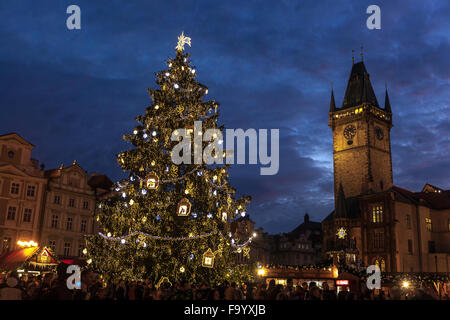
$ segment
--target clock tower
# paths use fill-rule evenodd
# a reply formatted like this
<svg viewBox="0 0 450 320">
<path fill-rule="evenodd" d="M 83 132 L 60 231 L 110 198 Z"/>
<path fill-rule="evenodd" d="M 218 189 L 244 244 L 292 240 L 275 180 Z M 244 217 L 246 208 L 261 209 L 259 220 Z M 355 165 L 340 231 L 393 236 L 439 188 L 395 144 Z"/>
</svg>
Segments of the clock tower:
<svg viewBox="0 0 450 320">
<path fill-rule="evenodd" d="M 362 61 L 353 64 L 341 109 L 336 107 L 333 90 L 331 94 L 329 117 L 329 125 L 332 131 L 333 137 L 334 192 L 335 196 L 335 208 L 337 208 L 339 194 L 345 194 L 345 198 L 383 191 L 390 188 L 393 184 L 391 155 L 390 132 L 392 126 L 392 114 L 388 94 L 386 89 L 385 103 L 384 108 L 380 108 L 371 84 L 369 75 Z"/>
</svg>

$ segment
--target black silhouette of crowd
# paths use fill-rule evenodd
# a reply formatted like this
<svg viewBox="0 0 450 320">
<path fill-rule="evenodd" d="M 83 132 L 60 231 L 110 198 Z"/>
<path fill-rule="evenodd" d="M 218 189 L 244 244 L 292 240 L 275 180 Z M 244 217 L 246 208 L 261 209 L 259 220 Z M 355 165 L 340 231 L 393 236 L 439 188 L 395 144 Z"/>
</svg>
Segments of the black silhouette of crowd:
<svg viewBox="0 0 450 320">
<path fill-rule="evenodd" d="M 314 282 L 305 282 L 300 286 L 294 286 L 290 284 L 284 285 L 276 284 L 273 279 L 267 285 L 264 281 L 256 284 L 248 283 L 240 285 L 226 281 L 222 284 L 215 286 L 205 282 L 192 286 L 187 282 L 172 284 L 166 280 L 157 287 L 149 281 L 130 281 L 106 282 L 98 275 L 85 270 L 81 274 L 81 288 L 70 290 L 67 285 L 67 275 L 66 271 L 67 265 L 60 264 L 56 273 L 46 273 L 42 275 L 33 277 L 25 275 L 20 277 L 14 272 L 7 275 L 0 275 L 0 300 L 294 300 L 313 301 L 324 300 L 328 301 L 397 300 L 450 300 L 448 293 L 444 294 L 439 297 L 435 289 L 431 286 L 407 289 L 394 286 L 389 289 L 386 295 L 383 290 L 369 290 L 363 282 L 358 292 L 352 292 L 346 287 L 338 293 L 330 289 L 327 283 L 318 284 Z"/>
</svg>

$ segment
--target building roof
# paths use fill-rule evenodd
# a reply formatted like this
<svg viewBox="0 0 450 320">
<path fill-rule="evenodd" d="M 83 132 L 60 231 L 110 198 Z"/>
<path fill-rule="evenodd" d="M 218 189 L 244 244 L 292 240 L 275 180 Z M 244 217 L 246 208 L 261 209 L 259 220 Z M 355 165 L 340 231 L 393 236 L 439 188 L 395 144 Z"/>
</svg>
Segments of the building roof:
<svg viewBox="0 0 450 320">
<path fill-rule="evenodd" d="M 441 192 L 413 192 L 406 189 L 394 186 L 390 189 L 396 192 L 402 196 L 404 201 L 405 200 L 410 203 L 414 204 L 418 204 L 437 210 L 450 209 L 450 190 L 445 190 L 437 187 L 436 186 L 437 190 L 441 190 Z"/>
<path fill-rule="evenodd" d="M 96 174 L 92 176 L 91 177 L 88 181 L 89 187 L 90 185 L 93 189 L 100 188 L 106 190 L 110 189 L 114 184 L 106 175 L 100 174 Z"/>
<path fill-rule="evenodd" d="M 9 137 L 14 138 L 22 143 L 22 144 L 30 146 L 34 148 L 35 146 L 18 134 L 13 132 L 14 133 L 9 133 L 1 135 L 0 134 L 0 139 L 6 138 Z"/>
<path fill-rule="evenodd" d="M 342 106 L 343 109 L 358 106 L 364 103 L 368 103 L 375 107 L 379 107 L 373 88 L 370 81 L 370 77 L 367 71 L 363 62 L 361 61 L 353 65 L 349 79 Z"/>
<path fill-rule="evenodd" d="M 25 262 L 29 260 L 39 251 L 40 247 L 31 247 L 29 248 L 24 248 L 9 252 L 3 254 L 0 258 L 0 271 L 8 271 L 15 270 L 22 266 Z"/>
<path fill-rule="evenodd" d="M 337 108 L 336 107 L 334 95 L 333 89 L 331 92 L 330 105 L 329 112 L 332 113 L 330 112 L 335 112 Z"/>
<path fill-rule="evenodd" d="M 62 164 L 60 168 L 47 170 L 45 172 L 45 176 L 51 178 L 55 178 L 61 176 L 61 172 L 64 170 L 67 170 L 74 167 L 78 168 L 81 171 L 87 174 L 87 173 L 75 160 L 74 163 L 72 165 L 65 167 Z"/>
<path fill-rule="evenodd" d="M 376 194 L 390 193 L 388 192 L 395 192 L 395 197 L 396 201 L 406 202 L 415 205 L 420 205 L 428 207 L 432 209 L 439 210 L 450 209 L 450 190 L 446 190 L 432 186 L 442 192 L 415 192 L 396 186 L 392 186 L 391 188 L 385 191 Z M 362 196 L 345 199 L 345 205 L 347 209 L 347 218 L 357 218 L 361 216 L 359 204 L 359 200 Z M 324 222 L 333 220 L 335 217 L 334 210 L 322 221 Z"/>
<path fill-rule="evenodd" d="M 344 216 L 341 215 L 337 216 L 335 214 L 335 210 L 332 211 L 322 222 L 330 221 L 334 219 L 335 218 L 346 218 L 353 219 L 358 218 L 362 215 L 361 214 L 359 203 L 359 197 L 353 197 L 349 198 L 345 198 L 345 205 L 346 215 Z"/>
<path fill-rule="evenodd" d="M 304 222 L 299 225 L 293 230 L 289 233 L 295 235 L 305 234 L 307 230 L 314 231 L 321 231 L 321 224 L 320 222 L 316 222 L 308 221 L 309 222 Z"/>
<path fill-rule="evenodd" d="M 388 92 L 386 87 L 385 98 L 385 107 L 384 105 L 385 111 L 392 113 L 389 97 Z"/>
</svg>

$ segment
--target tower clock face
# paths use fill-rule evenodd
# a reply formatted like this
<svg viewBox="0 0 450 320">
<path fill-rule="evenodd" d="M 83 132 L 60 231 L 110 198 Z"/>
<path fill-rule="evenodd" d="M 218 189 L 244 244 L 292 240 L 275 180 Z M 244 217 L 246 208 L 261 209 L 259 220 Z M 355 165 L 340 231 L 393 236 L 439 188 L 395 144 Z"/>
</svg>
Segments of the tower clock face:
<svg viewBox="0 0 450 320">
<path fill-rule="evenodd" d="M 345 138 L 349 140 L 353 138 L 356 134 L 356 130 L 355 126 L 351 125 L 347 125 L 349 126 L 345 127 L 343 134 Z"/>
<path fill-rule="evenodd" d="M 382 140 L 384 136 L 383 130 L 379 127 L 377 127 L 379 126 L 375 127 L 375 133 L 378 140 Z"/>
</svg>

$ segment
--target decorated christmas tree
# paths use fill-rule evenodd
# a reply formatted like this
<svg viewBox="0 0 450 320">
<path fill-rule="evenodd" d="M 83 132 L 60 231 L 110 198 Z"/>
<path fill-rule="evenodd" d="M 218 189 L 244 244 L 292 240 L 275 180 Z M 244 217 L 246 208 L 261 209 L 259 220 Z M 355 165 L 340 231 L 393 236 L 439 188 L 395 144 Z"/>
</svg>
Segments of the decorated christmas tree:
<svg viewBox="0 0 450 320">
<path fill-rule="evenodd" d="M 209 89 L 195 80 L 197 73 L 184 50 L 186 44 L 190 45 L 190 39 L 182 34 L 178 39 L 175 58 L 167 60 L 168 69 L 156 74 L 157 90 L 148 89 L 152 102 L 143 115 L 136 117 L 138 124 L 132 133 L 122 137 L 133 146 L 118 154 L 117 160 L 122 169 L 128 174 L 128 179 L 118 182 L 114 187 L 114 195 L 98 204 L 96 220 L 102 229 L 100 233 L 88 238 L 85 253 L 90 268 L 110 278 L 134 280 L 149 279 L 155 283 L 167 278 L 170 282 L 185 280 L 195 283 L 206 281 L 216 283 L 225 280 L 245 280 L 256 271 L 251 265 L 239 265 L 235 263 L 235 254 L 249 255 L 249 244 L 255 235 L 250 235 L 245 239 L 233 239 L 229 224 L 236 218 L 244 216 L 249 197 L 235 198 L 236 191 L 228 183 L 228 167 L 210 162 L 223 156 L 221 135 L 214 133 L 210 139 L 203 137 L 207 129 L 223 129 L 217 127 L 218 103 L 213 100 L 204 101 Z M 172 156 L 175 152 L 187 162 L 174 161 Z M 194 130 L 194 124 L 197 128 L 201 120 L 202 131 Z M 200 162 L 197 154 L 205 148 L 205 154 L 200 154 Z M 201 143 L 191 147 L 194 140 Z M 194 155 L 189 154 L 194 148 Z"/>
</svg>

